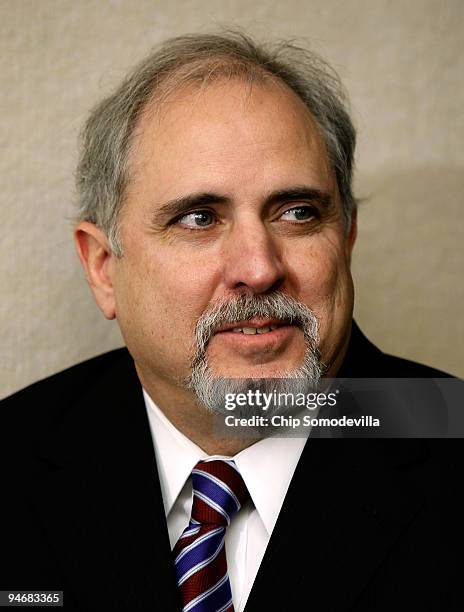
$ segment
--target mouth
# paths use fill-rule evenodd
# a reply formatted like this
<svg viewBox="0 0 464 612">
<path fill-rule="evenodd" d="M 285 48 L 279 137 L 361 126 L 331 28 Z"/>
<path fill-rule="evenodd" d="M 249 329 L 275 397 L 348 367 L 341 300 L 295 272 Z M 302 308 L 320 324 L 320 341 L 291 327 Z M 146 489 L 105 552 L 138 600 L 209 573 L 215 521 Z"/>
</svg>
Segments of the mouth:
<svg viewBox="0 0 464 612">
<path fill-rule="evenodd" d="M 300 326 L 291 320 L 263 318 L 254 318 L 247 320 L 235 321 L 224 325 L 218 328 L 211 339 L 210 358 L 219 359 L 223 366 L 229 365 L 234 367 L 233 372 L 235 377 L 238 368 L 246 366 L 247 370 L 243 372 L 243 376 L 248 376 L 250 366 L 266 367 L 273 364 L 274 369 L 287 370 L 293 366 L 293 362 L 300 363 L 303 358 L 302 335 Z"/>
<path fill-rule="evenodd" d="M 289 320 L 266 319 L 260 318 L 255 318 L 245 321 L 239 321 L 224 325 L 216 331 L 213 337 L 218 341 L 222 341 L 227 346 L 246 355 L 250 350 L 254 354 L 259 355 L 263 350 L 267 353 L 272 352 L 280 353 L 286 349 L 295 337 L 295 333 L 299 328 Z"/>
<path fill-rule="evenodd" d="M 287 321 L 274 319 L 263 319 L 256 318 L 249 320 L 236 322 L 222 326 L 214 334 L 239 334 L 248 336 L 272 334 L 272 333 L 282 328 L 291 326 L 291 322 Z"/>
</svg>

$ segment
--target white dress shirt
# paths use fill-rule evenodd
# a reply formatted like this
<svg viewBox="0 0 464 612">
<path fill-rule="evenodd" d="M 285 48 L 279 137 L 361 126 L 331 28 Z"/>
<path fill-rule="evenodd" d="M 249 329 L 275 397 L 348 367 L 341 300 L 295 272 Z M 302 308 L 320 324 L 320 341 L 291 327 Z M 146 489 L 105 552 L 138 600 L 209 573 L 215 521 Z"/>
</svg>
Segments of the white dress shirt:
<svg viewBox="0 0 464 612">
<path fill-rule="evenodd" d="M 251 499 L 233 519 L 226 532 L 226 556 L 234 606 L 237 612 L 243 611 L 280 511 L 293 474 L 307 438 L 267 438 L 253 444 L 232 457 L 247 487 Z M 193 495 L 190 474 L 198 461 L 211 457 L 176 428 L 167 418 L 144 390 L 144 395 L 154 446 L 170 541 L 172 549 L 190 520 Z M 231 457 L 214 456 L 215 459 L 231 459 Z"/>
</svg>

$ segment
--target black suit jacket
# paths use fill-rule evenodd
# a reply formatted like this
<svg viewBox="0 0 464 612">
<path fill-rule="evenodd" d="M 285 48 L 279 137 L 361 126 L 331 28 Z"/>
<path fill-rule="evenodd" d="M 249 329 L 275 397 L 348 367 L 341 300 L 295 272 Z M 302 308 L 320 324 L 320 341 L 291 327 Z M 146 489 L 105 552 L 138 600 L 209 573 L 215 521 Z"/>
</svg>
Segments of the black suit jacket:
<svg viewBox="0 0 464 612">
<path fill-rule="evenodd" d="M 76 366 L 22 390 L 1 403 L 2 469 L 0 544 L 1 565 L 0 590 L 64 590 L 65 610 L 175 611 L 180 610 L 152 441 L 141 389 L 130 355 L 122 348 Z M 312 612 L 437 611 L 464 610 L 462 586 L 463 562 L 462 446 L 460 440 L 309 439 L 301 456 L 245 610 L 307 610 Z M 441 372 L 383 354 L 368 341 L 354 324 L 348 353 L 340 375 L 356 377 L 439 377 Z"/>
</svg>

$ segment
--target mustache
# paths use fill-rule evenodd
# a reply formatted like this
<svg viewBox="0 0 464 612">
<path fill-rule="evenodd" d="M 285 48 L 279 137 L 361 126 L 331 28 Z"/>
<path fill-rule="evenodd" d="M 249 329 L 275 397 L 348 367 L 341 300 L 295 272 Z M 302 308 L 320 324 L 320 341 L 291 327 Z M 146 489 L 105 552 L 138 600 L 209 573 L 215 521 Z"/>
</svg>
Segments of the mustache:
<svg viewBox="0 0 464 612">
<path fill-rule="evenodd" d="M 318 335 L 318 324 L 317 317 L 309 307 L 295 299 L 281 292 L 274 292 L 270 294 L 240 294 L 231 298 L 218 300 L 208 307 L 197 322 L 195 331 L 197 355 L 203 355 L 211 338 L 217 330 L 223 326 L 255 318 L 278 319 L 299 327 L 303 332 L 307 341 L 313 346 L 317 343 Z"/>
</svg>

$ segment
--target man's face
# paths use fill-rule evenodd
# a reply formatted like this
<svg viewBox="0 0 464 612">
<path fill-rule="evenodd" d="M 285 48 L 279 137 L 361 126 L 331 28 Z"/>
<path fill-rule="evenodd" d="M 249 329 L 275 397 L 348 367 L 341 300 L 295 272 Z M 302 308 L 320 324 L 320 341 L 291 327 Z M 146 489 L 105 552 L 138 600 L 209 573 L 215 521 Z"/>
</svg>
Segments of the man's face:
<svg viewBox="0 0 464 612">
<path fill-rule="evenodd" d="M 175 386 L 189 376 L 197 321 L 212 304 L 244 294 L 257 296 L 279 291 L 307 305 L 318 317 L 321 360 L 330 367 L 342 354 L 351 320 L 353 293 L 349 264 L 354 232 L 346 236 L 337 186 L 318 127 L 301 101 L 286 88 L 269 84 L 249 86 L 239 81 L 228 81 L 180 92 L 163 104 L 160 111 L 147 112 L 138 124 L 131 161 L 132 175 L 120 221 L 124 257 L 111 260 L 115 314 L 143 381 L 161 381 Z M 213 374 L 223 377 L 268 377 L 300 367 L 306 344 L 301 328 L 284 322 L 256 318 L 216 332 L 208 343 L 207 356 Z"/>
</svg>

